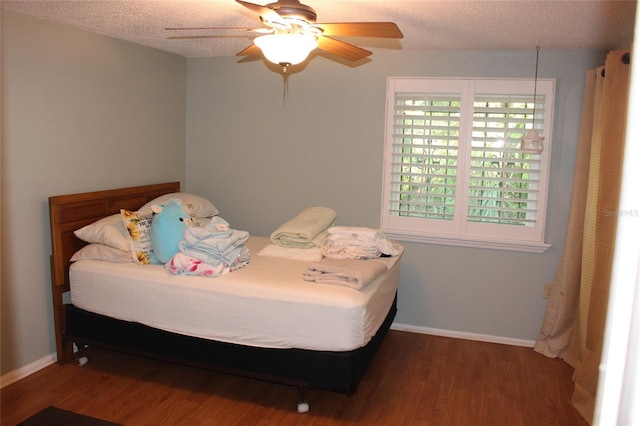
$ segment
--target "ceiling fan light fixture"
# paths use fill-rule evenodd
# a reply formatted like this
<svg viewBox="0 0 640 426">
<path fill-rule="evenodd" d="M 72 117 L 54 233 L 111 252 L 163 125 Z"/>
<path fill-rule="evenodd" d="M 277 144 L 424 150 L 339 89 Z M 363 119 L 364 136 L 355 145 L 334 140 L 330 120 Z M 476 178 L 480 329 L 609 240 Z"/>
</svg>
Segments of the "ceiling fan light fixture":
<svg viewBox="0 0 640 426">
<path fill-rule="evenodd" d="M 254 39 L 254 44 L 260 48 L 267 60 L 275 64 L 284 65 L 295 65 L 301 63 L 306 59 L 310 52 L 317 48 L 318 44 L 315 36 L 308 34 L 296 34 L 287 33 L 283 34 L 274 34 L 261 36 Z"/>
</svg>

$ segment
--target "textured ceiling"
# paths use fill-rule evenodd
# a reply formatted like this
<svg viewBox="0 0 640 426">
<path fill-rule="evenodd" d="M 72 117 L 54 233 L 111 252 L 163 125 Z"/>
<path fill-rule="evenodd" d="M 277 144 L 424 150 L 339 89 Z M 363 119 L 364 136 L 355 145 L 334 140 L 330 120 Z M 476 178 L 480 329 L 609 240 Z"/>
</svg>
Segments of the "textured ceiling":
<svg viewBox="0 0 640 426">
<path fill-rule="evenodd" d="M 594 1 L 587 0 L 571 1 L 512 0 L 508 1 L 452 0 L 448 1 L 426 0 L 393 1 L 389 0 L 302 0 L 316 10 L 319 22 L 368 21 L 391 21 L 397 23 L 404 35 L 402 40 L 390 40 L 370 38 L 342 38 L 342 40 L 374 51 L 379 48 L 408 51 L 443 50 L 505 50 L 534 49 L 537 44 L 543 49 L 609 49 L 632 39 L 637 1 L 616 0 Z M 177 0 L 173 1 L 151 0 L 136 1 L 114 0 L 104 1 L 84 0 L 14 1 L 2 0 L 2 8 L 62 23 L 72 25 L 94 32 L 189 57 L 232 56 L 249 45 L 255 33 L 238 30 L 192 31 L 188 35 L 214 35 L 215 38 L 182 40 L 168 39 L 167 27 L 240 27 L 255 28 L 260 26 L 259 19 L 246 8 L 232 0 Z M 268 2 L 251 1 L 263 5 Z M 180 31 L 170 35 L 181 35 Z"/>
</svg>

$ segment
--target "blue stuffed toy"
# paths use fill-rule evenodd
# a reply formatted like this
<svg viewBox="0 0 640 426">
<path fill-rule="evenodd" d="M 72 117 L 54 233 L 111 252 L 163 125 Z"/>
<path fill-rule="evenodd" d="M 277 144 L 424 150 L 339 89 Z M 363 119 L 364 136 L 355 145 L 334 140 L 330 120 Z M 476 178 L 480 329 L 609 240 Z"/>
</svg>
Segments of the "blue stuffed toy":
<svg viewBox="0 0 640 426">
<path fill-rule="evenodd" d="M 178 246 L 179 242 L 183 240 L 184 231 L 186 226 L 191 224 L 192 216 L 186 212 L 180 200 L 178 199 L 170 199 L 163 206 L 155 205 L 151 207 L 154 213 L 150 231 L 151 242 L 154 254 L 158 261 L 163 264 L 169 262 L 174 255 L 179 251 Z"/>
</svg>

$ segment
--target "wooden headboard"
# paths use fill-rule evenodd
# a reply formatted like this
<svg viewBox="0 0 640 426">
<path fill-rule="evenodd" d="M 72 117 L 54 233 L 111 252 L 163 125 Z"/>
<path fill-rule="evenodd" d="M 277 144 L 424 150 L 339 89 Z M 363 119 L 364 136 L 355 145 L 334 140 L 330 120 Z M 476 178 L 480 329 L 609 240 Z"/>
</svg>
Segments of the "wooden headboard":
<svg viewBox="0 0 640 426">
<path fill-rule="evenodd" d="M 70 259 L 74 253 L 86 244 L 74 235 L 74 231 L 97 220 L 119 212 L 123 209 L 135 211 L 148 202 L 161 195 L 180 191 L 180 182 L 174 182 L 75 194 L 49 197 L 49 210 L 52 248 L 51 263 L 51 279 L 58 362 L 62 364 L 70 360 L 72 356 L 71 343 L 64 340 L 65 320 L 65 312 L 63 304 L 63 293 L 69 291 L 69 273 Z"/>
</svg>

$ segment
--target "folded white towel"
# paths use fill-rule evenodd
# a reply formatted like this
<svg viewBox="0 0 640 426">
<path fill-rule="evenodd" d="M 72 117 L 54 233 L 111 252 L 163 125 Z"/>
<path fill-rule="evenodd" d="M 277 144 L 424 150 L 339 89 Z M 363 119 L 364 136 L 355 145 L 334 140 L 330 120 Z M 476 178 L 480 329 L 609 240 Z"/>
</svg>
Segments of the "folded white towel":
<svg viewBox="0 0 640 426">
<path fill-rule="evenodd" d="M 382 230 L 373 228 L 348 226 L 333 226 L 327 230 L 328 235 L 321 247 L 322 253 L 325 257 L 337 258 L 364 259 L 372 259 L 382 255 L 395 256 L 400 254 Z"/>
<path fill-rule="evenodd" d="M 333 226 L 328 229 L 328 234 L 331 236 L 349 236 L 353 237 L 360 236 L 373 239 L 382 239 L 386 238 L 386 237 L 383 231 L 379 229 L 366 227 L 348 226 Z"/>
<path fill-rule="evenodd" d="M 257 255 L 263 256 L 267 256 L 290 259 L 314 262 L 322 259 L 322 254 L 319 247 L 304 249 L 284 247 L 273 244 L 269 244 L 259 251 Z"/>
</svg>

